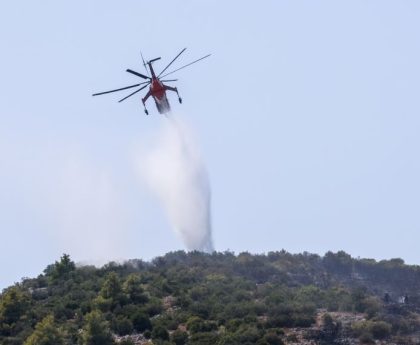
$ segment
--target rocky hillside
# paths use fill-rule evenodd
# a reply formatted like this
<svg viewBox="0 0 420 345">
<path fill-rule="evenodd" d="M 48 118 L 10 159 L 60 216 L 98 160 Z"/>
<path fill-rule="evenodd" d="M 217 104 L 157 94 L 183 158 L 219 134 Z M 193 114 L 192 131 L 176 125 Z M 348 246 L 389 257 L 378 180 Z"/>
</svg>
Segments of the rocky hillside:
<svg viewBox="0 0 420 345">
<path fill-rule="evenodd" d="M 0 296 L 0 345 L 95 344 L 186 344 L 195 345 L 218 344 L 222 345 L 247 344 L 271 345 L 292 344 L 357 344 L 361 343 L 402 344 L 420 344 L 420 267 L 407 265 L 400 259 L 380 261 L 353 258 L 344 252 L 328 253 L 323 257 L 307 253 L 293 255 L 284 251 L 269 253 L 265 255 L 222 253 L 205 254 L 196 252 L 188 253 L 178 251 L 150 261 L 131 260 L 122 264 L 111 263 L 101 268 L 89 266 L 77 267 L 67 254 L 45 269 L 43 274 L 5 289 Z"/>
</svg>

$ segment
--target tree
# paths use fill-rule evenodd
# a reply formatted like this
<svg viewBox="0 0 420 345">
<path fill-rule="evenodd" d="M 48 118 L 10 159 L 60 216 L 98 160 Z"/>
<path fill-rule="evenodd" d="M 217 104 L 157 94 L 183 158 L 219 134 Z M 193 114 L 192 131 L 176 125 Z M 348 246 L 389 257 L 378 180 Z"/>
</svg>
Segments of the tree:
<svg viewBox="0 0 420 345">
<path fill-rule="evenodd" d="M 212 332 L 199 332 L 201 333 L 196 333 L 192 335 L 190 340 L 189 340 L 188 344 L 193 345 L 213 345 L 218 343 L 219 337 L 216 333 Z"/>
<path fill-rule="evenodd" d="M 140 311 L 137 311 L 132 317 L 132 322 L 134 329 L 140 332 L 144 332 L 146 330 L 150 330 L 152 329 L 152 325 L 148 315 Z"/>
<path fill-rule="evenodd" d="M 375 344 L 375 342 L 372 336 L 372 334 L 367 331 L 366 331 L 360 335 L 359 338 L 361 344 Z"/>
<path fill-rule="evenodd" d="M 187 329 L 192 333 L 196 333 L 204 331 L 204 322 L 200 317 L 194 316 L 189 318 L 186 324 Z"/>
<path fill-rule="evenodd" d="M 386 338 L 391 334 L 392 328 L 390 324 L 384 321 L 375 321 L 377 322 L 373 322 L 370 326 L 370 330 L 375 339 L 382 339 Z"/>
<path fill-rule="evenodd" d="M 152 332 L 151 335 L 152 339 L 155 340 L 169 340 L 169 334 L 167 330 L 164 327 L 160 326 L 156 326 L 158 327 L 154 327 Z"/>
<path fill-rule="evenodd" d="M 123 285 L 123 290 L 127 295 L 131 302 L 137 304 L 143 304 L 147 302 L 148 301 L 148 297 L 144 294 L 144 290 L 141 286 L 141 282 L 139 277 L 135 274 L 130 274 L 127 278 Z"/>
<path fill-rule="evenodd" d="M 282 345 L 284 344 L 280 337 L 276 334 L 272 332 L 269 332 L 271 333 L 267 333 L 264 337 L 264 339 L 268 344 L 273 345 Z"/>
<path fill-rule="evenodd" d="M 113 310 L 119 304 L 123 302 L 125 297 L 122 291 L 122 287 L 118 275 L 114 272 L 110 272 L 107 277 L 103 284 L 98 297 L 96 298 L 95 303 L 101 311 L 106 312 L 104 311 Z"/>
<path fill-rule="evenodd" d="M 177 330 L 173 332 L 171 336 L 171 341 L 176 345 L 184 345 L 187 343 L 188 339 L 188 335 L 186 332 L 179 330 Z"/>
<path fill-rule="evenodd" d="M 131 320 L 126 317 L 119 316 L 112 321 L 112 325 L 113 331 L 114 331 L 119 335 L 124 335 L 131 334 L 133 330 L 133 325 Z"/>
<path fill-rule="evenodd" d="M 322 331 L 320 335 L 324 341 L 330 342 L 334 342 L 333 341 L 337 335 L 341 327 L 341 323 L 337 322 L 334 322 L 334 321 L 331 315 L 327 313 L 326 313 L 322 316 L 323 324 Z"/>
<path fill-rule="evenodd" d="M 335 254 L 329 251 L 325 255 L 323 259 L 326 268 L 331 271 L 340 274 L 348 275 L 352 272 L 353 262 L 351 256 L 343 251 L 339 251 Z"/>
<path fill-rule="evenodd" d="M 243 324 L 238 330 L 236 333 L 238 338 L 239 339 L 241 344 L 251 343 L 254 344 L 263 336 L 262 331 L 258 329 L 252 325 L 248 324 Z"/>
<path fill-rule="evenodd" d="M 5 291 L 1 297 L 0 302 L 0 324 L 2 323 L 11 324 L 17 322 L 25 311 L 30 302 L 29 296 L 16 286 L 13 286 Z"/>
<path fill-rule="evenodd" d="M 115 300 L 119 298 L 122 291 L 120 280 L 115 272 L 110 272 L 112 273 L 109 273 L 101 289 L 100 294 L 103 298 Z"/>
<path fill-rule="evenodd" d="M 113 345 L 114 343 L 112 336 L 107 323 L 104 319 L 101 313 L 97 311 L 94 311 L 86 315 L 85 327 L 84 325 L 81 341 L 81 345 Z"/>
<path fill-rule="evenodd" d="M 75 263 L 71 260 L 69 255 L 67 254 L 63 254 L 63 255 L 60 259 L 60 261 L 56 261 L 55 264 L 49 266 L 44 272 L 54 280 L 56 280 L 62 278 L 67 278 L 70 272 L 74 271 L 76 268 Z"/>
<path fill-rule="evenodd" d="M 42 321 L 37 324 L 34 331 L 25 342 L 24 345 L 60 345 L 64 344 L 64 338 L 61 330 L 57 326 L 54 321 L 53 315 L 48 315 L 50 316 L 45 317 Z"/>
<path fill-rule="evenodd" d="M 217 345 L 240 345 L 241 343 L 242 342 L 233 335 L 229 333 L 226 333 L 218 340 Z"/>
</svg>

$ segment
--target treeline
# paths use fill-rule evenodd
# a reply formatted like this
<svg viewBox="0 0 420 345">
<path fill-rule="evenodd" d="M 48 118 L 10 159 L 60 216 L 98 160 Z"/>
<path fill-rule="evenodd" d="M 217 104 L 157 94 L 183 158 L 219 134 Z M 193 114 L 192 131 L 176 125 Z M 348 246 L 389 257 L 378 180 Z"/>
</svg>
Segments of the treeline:
<svg viewBox="0 0 420 345">
<path fill-rule="evenodd" d="M 418 266 L 408 266 L 400 259 L 380 261 L 353 258 L 344 252 L 328 253 L 322 257 L 312 254 L 292 254 L 282 251 L 259 255 L 244 253 L 236 255 L 230 252 L 209 254 L 178 251 L 150 261 L 131 260 L 122 264 L 110 263 L 101 268 L 90 266 L 77 267 L 67 254 L 45 269 L 43 274 L 34 279 L 25 279 L 20 283 L 4 290 L 0 296 L 0 345 L 94 344 L 134 344 L 134 340 L 123 336 L 137 334 L 141 342 L 149 340 L 155 344 L 195 345 L 218 344 L 246 344 L 273 345 L 286 343 L 291 336 L 284 331 L 291 328 L 311 328 L 315 323 L 319 311 L 365 313 L 365 321 L 353 324 L 346 332 L 366 341 L 410 334 L 419 328 L 416 310 L 419 306 L 417 293 L 420 285 L 420 271 Z M 331 344 L 341 333 L 339 324 L 325 312 L 322 320 L 324 329 L 317 336 Z M 410 308 L 381 300 L 384 292 L 396 298 L 401 292 L 410 297 Z"/>
</svg>

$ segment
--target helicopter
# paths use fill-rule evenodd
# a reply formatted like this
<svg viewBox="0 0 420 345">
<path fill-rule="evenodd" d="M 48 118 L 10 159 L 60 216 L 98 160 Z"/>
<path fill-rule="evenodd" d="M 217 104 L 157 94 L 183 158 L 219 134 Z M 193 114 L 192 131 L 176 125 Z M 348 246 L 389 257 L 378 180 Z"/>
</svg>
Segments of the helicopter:
<svg viewBox="0 0 420 345">
<path fill-rule="evenodd" d="M 171 109 L 166 93 L 166 91 L 172 91 L 177 93 L 179 103 L 182 103 L 182 99 L 179 94 L 178 89 L 165 84 L 163 83 L 176 81 L 179 79 L 162 79 L 167 76 L 206 58 L 212 54 L 209 54 L 174 70 L 165 74 L 164 73 L 186 49 L 185 47 L 157 76 L 152 65 L 155 62 L 161 59 L 161 57 L 155 58 L 146 62 L 141 53 L 143 64 L 146 70 L 146 75 L 140 73 L 130 69 L 125 71 L 148 81 L 112 90 L 93 94 L 92 96 L 96 96 L 116 92 L 141 86 L 140 88 L 118 101 L 121 102 L 134 95 L 149 86 L 149 90 L 146 95 L 142 99 L 142 101 L 146 115 L 150 114 L 149 113 L 146 107 L 146 102 L 150 95 L 154 99 L 157 109 L 160 114 L 168 113 Z"/>
</svg>

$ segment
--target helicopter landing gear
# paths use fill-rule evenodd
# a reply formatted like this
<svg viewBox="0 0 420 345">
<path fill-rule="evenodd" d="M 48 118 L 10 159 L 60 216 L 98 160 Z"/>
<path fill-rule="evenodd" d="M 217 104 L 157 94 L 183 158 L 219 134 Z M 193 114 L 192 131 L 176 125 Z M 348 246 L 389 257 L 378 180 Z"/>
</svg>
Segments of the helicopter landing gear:
<svg viewBox="0 0 420 345">
<path fill-rule="evenodd" d="M 182 99 L 179 94 L 178 89 L 176 87 L 172 87 L 165 85 L 163 86 L 165 86 L 165 90 L 169 90 L 177 93 L 179 103 L 182 104 Z"/>
<path fill-rule="evenodd" d="M 145 107 L 144 111 L 147 116 L 149 114 L 147 109 Z"/>
<path fill-rule="evenodd" d="M 178 90 L 176 87 L 175 89 L 178 96 L 178 100 L 181 105 L 182 103 L 182 99 L 179 95 Z"/>
</svg>

